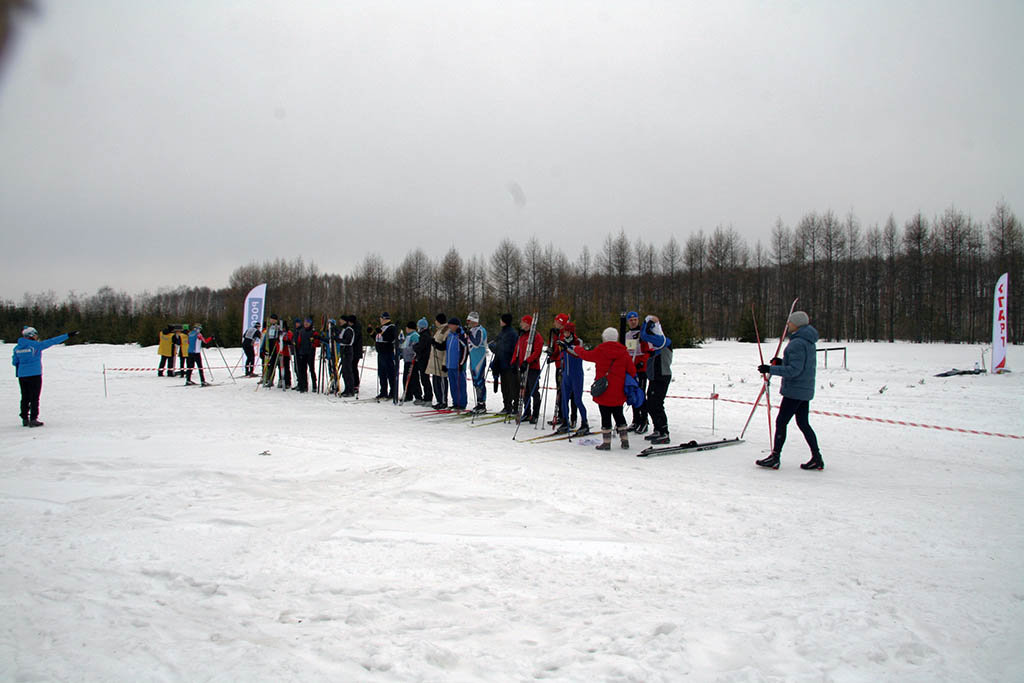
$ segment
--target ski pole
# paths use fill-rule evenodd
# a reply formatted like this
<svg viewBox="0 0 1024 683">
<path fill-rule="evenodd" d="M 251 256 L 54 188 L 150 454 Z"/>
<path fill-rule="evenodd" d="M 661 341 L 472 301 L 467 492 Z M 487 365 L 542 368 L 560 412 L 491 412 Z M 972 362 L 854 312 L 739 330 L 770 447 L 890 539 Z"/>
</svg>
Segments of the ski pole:
<svg viewBox="0 0 1024 683">
<path fill-rule="evenodd" d="M 202 359 L 206 364 L 206 369 L 209 374 L 211 382 L 214 379 L 210 363 L 209 363 L 207 355 L 205 352 L 205 346 L 200 349 L 201 353 Z"/>
<path fill-rule="evenodd" d="M 237 383 L 233 375 L 231 367 L 226 365 L 227 363 L 220 345 L 219 344 L 219 340 L 215 339 L 215 343 L 221 356 L 227 370 L 232 380 L 232 383 Z M 212 374 L 211 377 L 212 380 Z"/>
<path fill-rule="evenodd" d="M 547 385 L 551 366 L 550 362 L 550 347 L 545 359 L 545 369 L 543 383 L 542 382 L 543 389 L 542 412 L 540 421 L 534 425 L 534 430 L 538 429 L 539 424 L 546 421 L 546 403 L 548 394 Z M 541 378 L 538 375 L 538 380 Z"/>
<path fill-rule="evenodd" d="M 768 387 L 770 379 L 770 373 L 763 373 L 762 378 L 765 385 L 765 394 L 767 409 L 768 430 L 769 438 L 769 447 L 773 448 L 773 442 L 771 416 L 771 408 L 770 395 L 768 392 Z M 758 327 L 756 319 L 756 315 L 753 303 L 751 303 L 751 307 L 752 319 L 756 337 L 761 365 L 764 365 L 764 359 Z"/>
</svg>

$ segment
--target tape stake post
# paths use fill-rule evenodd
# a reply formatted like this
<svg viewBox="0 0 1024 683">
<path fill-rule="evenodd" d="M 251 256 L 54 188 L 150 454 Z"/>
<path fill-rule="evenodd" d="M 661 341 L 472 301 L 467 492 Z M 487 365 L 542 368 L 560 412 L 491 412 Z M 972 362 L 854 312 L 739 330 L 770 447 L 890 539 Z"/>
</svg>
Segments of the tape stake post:
<svg viewBox="0 0 1024 683">
<path fill-rule="evenodd" d="M 108 397 L 107 388 L 106 375 L 106 371 L 105 362 L 103 365 L 103 377 L 104 397 L 106 398 Z"/>
</svg>

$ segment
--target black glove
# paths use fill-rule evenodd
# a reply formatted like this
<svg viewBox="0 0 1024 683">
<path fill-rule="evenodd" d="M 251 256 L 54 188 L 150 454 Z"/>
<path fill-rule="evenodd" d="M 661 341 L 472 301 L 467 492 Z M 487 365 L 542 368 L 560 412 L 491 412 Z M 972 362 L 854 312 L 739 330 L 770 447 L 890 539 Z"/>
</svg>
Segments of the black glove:
<svg viewBox="0 0 1024 683">
<path fill-rule="evenodd" d="M 555 363 L 557 359 L 549 354 L 549 355 L 546 360 L 546 364 L 550 364 Z"/>
<path fill-rule="evenodd" d="M 447 371 L 448 370 L 446 365 L 442 365 L 442 369 L 441 367 L 443 373 L 446 373 Z"/>
<path fill-rule="evenodd" d="M 757 367 L 758 372 L 763 375 L 766 375 L 770 373 L 770 366 L 767 364 L 762 364 Z"/>
<path fill-rule="evenodd" d="M 563 350 L 568 350 L 569 346 L 568 341 L 564 340 L 558 340 L 556 343 L 558 347 L 559 347 Z"/>
<path fill-rule="evenodd" d="M 73 337 L 78 335 L 80 331 L 76 330 L 74 330 L 66 333 L 68 337 Z"/>
<path fill-rule="evenodd" d="M 783 361 L 778 357 L 774 357 L 770 362 L 771 365 L 782 365 Z"/>
</svg>

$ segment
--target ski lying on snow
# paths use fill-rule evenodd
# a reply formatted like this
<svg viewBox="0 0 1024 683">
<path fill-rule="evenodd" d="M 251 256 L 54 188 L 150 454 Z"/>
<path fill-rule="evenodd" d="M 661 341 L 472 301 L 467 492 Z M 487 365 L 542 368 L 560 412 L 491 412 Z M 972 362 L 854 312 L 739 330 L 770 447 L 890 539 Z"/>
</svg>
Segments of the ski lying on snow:
<svg viewBox="0 0 1024 683">
<path fill-rule="evenodd" d="M 651 457 L 681 453 L 695 452 L 709 450 L 736 445 L 743 443 L 743 439 L 736 438 L 732 439 L 723 439 L 719 441 L 707 442 L 699 443 L 695 440 L 674 446 L 658 447 L 649 447 L 637 454 L 637 457 Z"/>
<path fill-rule="evenodd" d="M 471 428 L 475 428 L 497 424 L 502 424 L 514 422 L 514 417 L 503 414 L 496 414 L 492 416 L 487 416 L 470 425 Z"/>
</svg>

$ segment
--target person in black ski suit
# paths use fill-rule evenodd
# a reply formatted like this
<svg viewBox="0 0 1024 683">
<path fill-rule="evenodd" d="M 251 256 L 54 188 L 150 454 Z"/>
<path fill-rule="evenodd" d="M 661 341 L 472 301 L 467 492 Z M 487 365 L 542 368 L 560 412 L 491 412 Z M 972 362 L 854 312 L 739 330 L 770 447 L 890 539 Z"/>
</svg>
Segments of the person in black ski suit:
<svg viewBox="0 0 1024 683">
<path fill-rule="evenodd" d="M 354 381 L 354 393 L 358 394 L 361 381 L 361 370 L 360 365 L 364 355 L 364 347 L 363 332 L 356 316 L 354 314 L 348 316 L 348 322 L 354 331 L 353 360 L 352 370 Z"/>
<path fill-rule="evenodd" d="M 421 398 L 412 402 L 416 405 L 431 405 L 433 401 L 433 394 L 431 378 L 427 373 L 427 366 L 430 360 L 432 345 L 432 337 L 429 331 L 429 323 L 424 316 L 417 323 L 418 340 L 413 345 L 415 360 L 413 371 L 415 373 L 412 382 L 420 384 L 421 390 Z"/>
<path fill-rule="evenodd" d="M 354 316 L 345 315 L 339 319 L 340 328 L 338 337 L 339 355 L 339 363 L 343 386 L 342 397 L 350 397 L 355 395 L 356 386 L 354 373 L 355 365 L 354 357 L 355 349 L 356 331 L 348 321 Z"/>
<path fill-rule="evenodd" d="M 367 328 L 375 337 L 375 346 L 378 362 L 378 374 L 380 391 L 376 397 L 378 399 L 392 399 L 398 396 L 396 369 L 395 352 L 397 336 L 397 329 L 391 321 L 389 313 L 385 312 L 380 315 L 380 326 L 376 328 Z"/>
<path fill-rule="evenodd" d="M 492 369 L 497 375 L 500 383 L 503 403 L 502 413 L 509 414 L 515 414 L 519 388 L 517 370 L 512 364 L 512 359 L 515 352 L 518 335 L 512 327 L 513 317 L 509 312 L 501 315 L 499 333 L 494 341 L 490 342 L 489 347 L 493 354 Z"/>
<path fill-rule="evenodd" d="M 315 369 L 316 350 L 319 345 L 320 334 L 312 327 L 312 318 L 307 316 L 295 334 L 294 343 L 296 352 L 297 378 L 297 385 L 298 391 L 305 393 L 311 388 L 313 392 L 317 393 L 317 379 Z"/>
<path fill-rule="evenodd" d="M 795 416 L 797 423 L 811 451 L 811 459 L 800 465 L 803 470 L 823 470 L 824 466 L 815 432 L 809 424 L 809 404 L 814 395 L 816 368 L 816 343 L 819 337 L 816 329 L 809 324 L 809 318 L 806 312 L 796 311 L 787 320 L 787 330 L 790 340 L 781 359 L 772 359 L 772 364 L 761 364 L 757 369 L 760 374 L 783 377 L 780 392 L 783 397 L 776 420 L 776 429 L 772 453 L 766 458 L 755 461 L 758 466 L 778 470 L 782 448 L 786 439 L 788 422 Z"/>
</svg>

